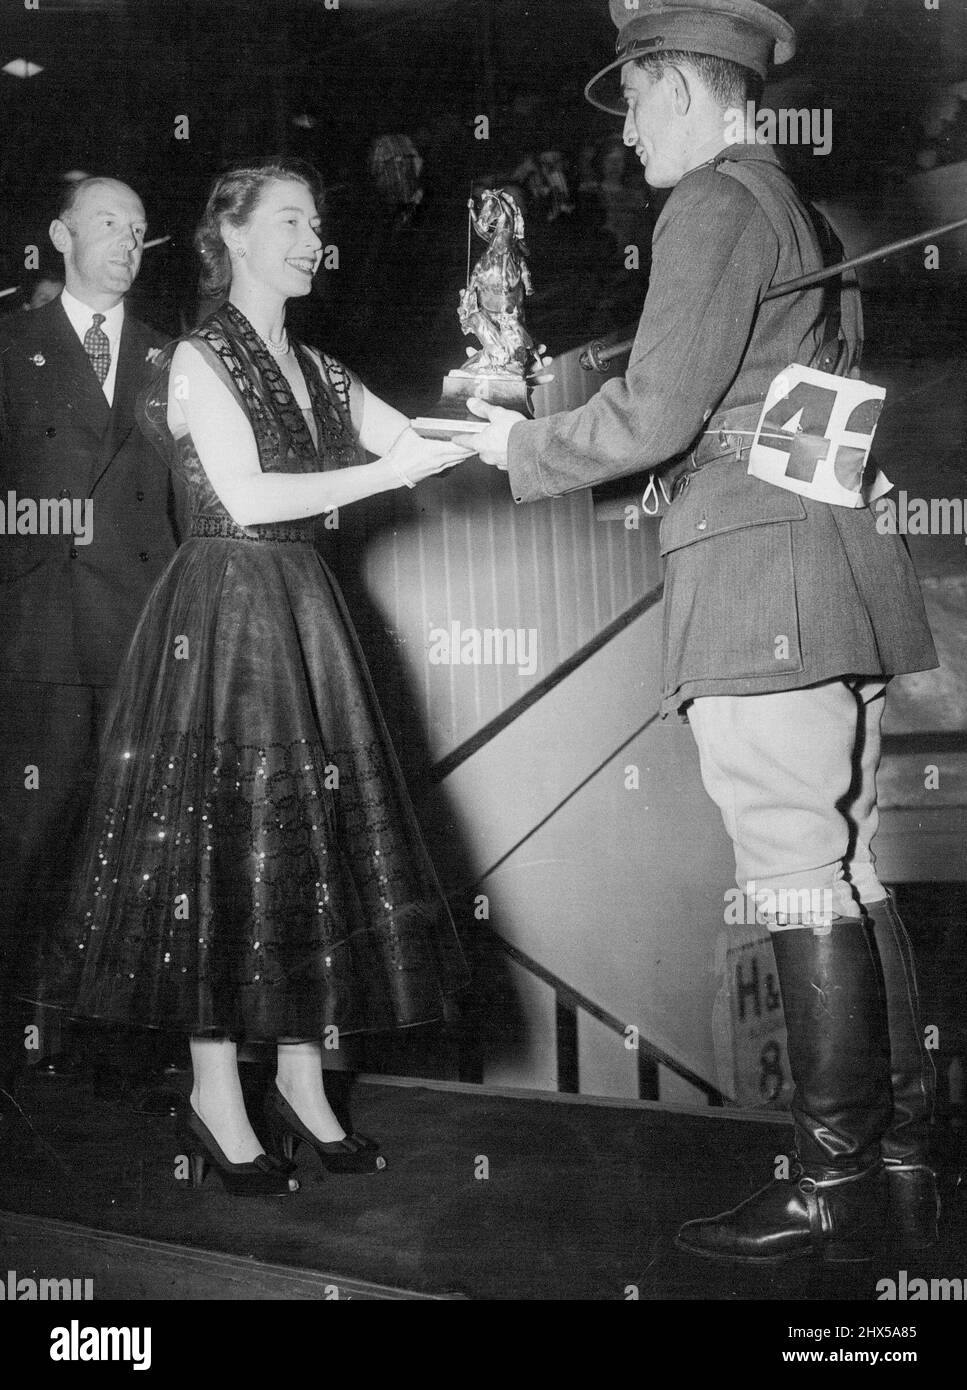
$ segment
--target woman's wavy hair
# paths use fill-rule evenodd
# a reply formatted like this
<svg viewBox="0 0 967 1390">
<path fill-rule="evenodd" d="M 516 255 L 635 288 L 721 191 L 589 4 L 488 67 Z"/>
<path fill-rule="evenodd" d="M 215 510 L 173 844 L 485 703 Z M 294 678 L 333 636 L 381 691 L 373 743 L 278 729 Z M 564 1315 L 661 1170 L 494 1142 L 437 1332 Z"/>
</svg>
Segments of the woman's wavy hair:
<svg viewBox="0 0 967 1390">
<path fill-rule="evenodd" d="M 324 186 L 320 173 L 309 163 L 301 159 L 275 156 L 232 167 L 217 176 L 212 186 L 203 216 L 195 232 L 194 243 L 201 262 L 200 293 L 205 299 L 218 300 L 226 296 L 231 284 L 231 263 L 221 229 L 223 222 L 242 228 L 249 220 L 267 185 L 277 181 L 299 181 L 308 188 L 319 210 L 324 203 Z"/>
</svg>

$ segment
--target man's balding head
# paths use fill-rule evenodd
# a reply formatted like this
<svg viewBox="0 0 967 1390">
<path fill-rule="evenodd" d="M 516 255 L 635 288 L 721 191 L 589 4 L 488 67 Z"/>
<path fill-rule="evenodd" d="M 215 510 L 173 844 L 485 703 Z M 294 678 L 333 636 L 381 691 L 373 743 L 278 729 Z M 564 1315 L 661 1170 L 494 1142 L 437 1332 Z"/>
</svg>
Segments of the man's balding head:
<svg viewBox="0 0 967 1390">
<path fill-rule="evenodd" d="M 118 303 L 129 290 L 139 270 L 146 228 L 145 210 L 138 195 L 124 183 L 110 178 L 88 177 L 70 186 L 62 202 L 58 217 L 51 223 L 50 234 L 54 246 L 64 257 L 66 290 L 95 310 L 109 309 Z"/>
<path fill-rule="evenodd" d="M 101 176 L 87 176 L 69 180 L 63 192 L 56 214 L 57 218 L 65 222 L 79 201 L 83 204 L 86 197 L 94 195 L 98 189 L 125 193 L 137 199 L 137 196 L 129 186 L 118 180 Z"/>
</svg>

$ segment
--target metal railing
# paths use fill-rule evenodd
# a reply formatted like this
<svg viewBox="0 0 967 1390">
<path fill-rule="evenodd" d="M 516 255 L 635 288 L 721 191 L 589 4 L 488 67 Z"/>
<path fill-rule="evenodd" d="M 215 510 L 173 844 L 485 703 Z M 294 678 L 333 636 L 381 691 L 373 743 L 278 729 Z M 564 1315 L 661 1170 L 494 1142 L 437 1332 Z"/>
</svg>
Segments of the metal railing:
<svg viewBox="0 0 967 1390">
<path fill-rule="evenodd" d="M 660 1101 L 660 1068 L 664 1067 L 703 1094 L 711 1107 L 723 1107 L 731 1102 L 718 1088 L 662 1049 L 642 1036 L 639 1027 L 620 1019 L 593 1001 L 501 936 L 489 923 L 483 923 L 497 948 L 518 966 L 553 990 L 555 1002 L 555 1025 L 557 1048 L 557 1090 L 562 1093 L 579 1094 L 579 1016 L 582 1012 L 622 1038 L 623 1044 L 637 1058 L 638 1099 L 650 1101 Z"/>
</svg>

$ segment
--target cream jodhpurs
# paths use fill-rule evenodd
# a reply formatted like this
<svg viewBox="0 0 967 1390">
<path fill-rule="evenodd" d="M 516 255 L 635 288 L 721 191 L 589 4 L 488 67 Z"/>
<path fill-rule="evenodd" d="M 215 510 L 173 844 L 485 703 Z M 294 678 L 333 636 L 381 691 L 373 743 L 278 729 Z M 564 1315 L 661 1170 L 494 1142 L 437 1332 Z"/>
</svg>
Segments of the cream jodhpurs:
<svg viewBox="0 0 967 1390">
<path fill-rule="evenodd" d="M 759 695 L 698 697 L 688 706 L 688 718 L 698 747 L 704 786 L 719 809 L 734 847 L 737 885 L 759 906 L 758 918 L 772 929 L 829 923 L 832 917 L 862 917 L 861 905 L 882 901 L 888 893 L 877 878 L 871 844 L 879 824 L 875 781 L 881 753 L 881 726 L 886 682 L 880 678 L 861 681 L 836 680 L 805 689 Z"/>
</svg>

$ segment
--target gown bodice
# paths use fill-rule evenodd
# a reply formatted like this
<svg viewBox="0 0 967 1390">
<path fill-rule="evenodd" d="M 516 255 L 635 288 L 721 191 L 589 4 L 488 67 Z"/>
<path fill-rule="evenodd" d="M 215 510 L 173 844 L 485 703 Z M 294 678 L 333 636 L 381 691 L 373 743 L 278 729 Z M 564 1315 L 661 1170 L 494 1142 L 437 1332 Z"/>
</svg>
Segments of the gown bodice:
<svg viewBox="0 0 967 1390">
<path fill-rule="evenodd" d="M 290 337 L 309 394 L 309 407 L 301 410 L 284 374 L 248 320 L 234 305 L 225 304 L 188 337 L 243 408 L 254 434 L 262 472 L 308 473 L 359 464 L 364 460 L 349 413 L 349 372 L 334 358 L 322 352 L 319 358 Z M 314 518 L 241 527 L 234 523 L 215 492 L 188 431 L 173 434 L 167 424 L 167 370 L 158 379 L 142 410 L 148 425 L 156 435 L 163 418 L 166 450 L 186 488 L 192 536 L 219 536 L 266 541 L 312 540 L 315 533 Z M 175 344 L 166 353 L 169 365 Z"/>
</svg>

